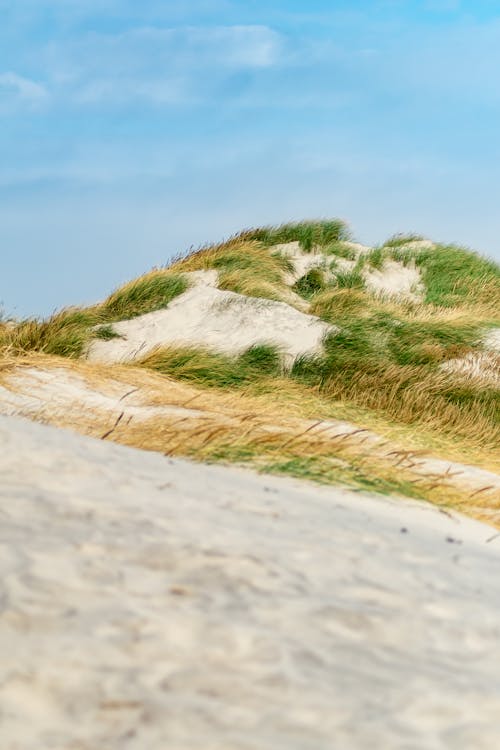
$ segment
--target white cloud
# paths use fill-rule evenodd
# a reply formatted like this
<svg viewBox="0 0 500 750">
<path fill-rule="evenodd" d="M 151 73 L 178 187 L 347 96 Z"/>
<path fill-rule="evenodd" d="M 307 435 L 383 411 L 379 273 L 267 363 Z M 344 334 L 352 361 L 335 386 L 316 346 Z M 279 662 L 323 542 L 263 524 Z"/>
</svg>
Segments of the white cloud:
<svg viewBox="0 0 500 750">
<path fill-rule="evenodd" d="M 82 103 L 130 102 L 134 100 L 148 101 L 157 105 L 176 104 L 204 100 L 215 86 L 236 72 L 265 70 L 279 63 L 283 53 L 283 41 L 280 35 L 266 26 L 231 26 L 163 28 L 138 28 L 117 34 L 92 33 L 68 43 L 53 42 L 45 51 L 45 64 L 50 78 L 60 97 Z"/>
<path fill-rule="evenodd" d="M 13 96 L 17 99 L 25 102 L 38 103 L 47 97 L 47 92 L 44 86 L 30 79 L 24 77 L 12 72 L 5 72 L 0 74 L 0 101 L 6 97 L 11 98 Z"/>
<path fill-rule="evenodd" d="M 232 67 L 264 68 L 272 66 L 279 61 L 282 44 L 280 34 L 265 26 L 233 26 L 229 27 L 201 28 L 190 28 L 186 30 L 186 40 L 190 49 L 198 54 L 207 55 L 215 62 Z"/>
</svg>

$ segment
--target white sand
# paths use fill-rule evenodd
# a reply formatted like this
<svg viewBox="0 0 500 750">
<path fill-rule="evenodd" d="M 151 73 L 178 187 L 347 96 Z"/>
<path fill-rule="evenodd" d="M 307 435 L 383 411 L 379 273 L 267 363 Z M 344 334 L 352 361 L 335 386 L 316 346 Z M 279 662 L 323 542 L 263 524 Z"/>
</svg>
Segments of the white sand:
<svg viewBox="0 0 500 750">
<path fill-rule="evenodd" d="M 173 300 L 167 308 L 126 321 L 113 324 L 113 328 L 121 337 L 107 341 L 97 340 L 92 343 L 88 352 L 88 360 L 105 362 L 125 362 L 139 359 L 158 347 L 175 346 L 202 346 L 227 354 L 239 354 L 254 345 L 263 343 L 276 345 L 282 350 L 286 364 L 290 364 L 298 355 L 320 353 L 325 335 L 338 329 L 295 309 L 286 303 L 246 296 L 205 286 L 196 286 Z"/>
<path fill-rule="evenodd" d="M 374 247 L 364 245 L 360 243 L 347 241 L 343 241 L 342 243 L 344 246 L 349 248 L 355 252 L 357 256 L 366 254 L 372 251 Z"/>
<path fill-rule="evenodd" d="M 432 249 L 436 247 L 436 243 L 432 241 L 427 239 L 421 240 L 411 240 L 400 246 L 406 250 L 416 250 L 414 251 Z"/>
<path fill-rule="evenodd" d="M 494 328 L 486 333 L 483 339 L 483 344 L 485 351 L 470 352 L 463 357 L 451 359 L 441 365 L 441 369 L 445 371 L 459 374 L 468 378 L 472 378 L 481 381 L 485 384 L 496 386 L 500 386 L 500 329 Z"/>
<path fill-rule="evenodd" d="M 379 296 L 394 297 L 398 299 L 419 302 L 423 298 L 424 290 L 420 272 L 414 264 L 406 266 L 400 262 L 392 260 L 385 260 L 381 269 L 367 268 L 363 269 L 362 274 L 368 291 Z M 333 255 L 324 255 L 319 248 L 312 252 L 303 252 L 298 241 L 272 246 L 271 251 L 280 253 L 293 262 L 294 272 L 287 275 L 285 280 L 287 284 L 292 285 L 312 269 L 319 268 L 325 271 L 326 278 L 333 281 L 337 270 L 344 273 L 354 270 L 357 261 L 343 258 Z M 372 248 L 356 243 L 345 242 L 344 244 L 355 252 L 357 257 L 368 253 Z M 413 249 L 428 247 L 427 240 L 407 244 Z M 337 268 L 329 269 L 333 260 Z"/>
<path fill-rule="evenodd" d="M 500 359 L 497 353 L 493 352 L 483 352 L 471 352 L 460 358 L 454 358 L 443 363 L 440 367 L 443 371 L 450 372 L 474 379 L 479 380 L 485 384 L 489 384 L 495 386 L 500 386 Z"/>
<path fill-rule="evenodd" d="M 363 273 L 367 289 L 374 294 L 382 296 L 394 297 L 403 300 L 418 302 L 423 298 L 424 289 L 419 270 L 414 266 L 406 266 L 399 262 L 391 260 L 384 260 L 381 270 L 373 269 L 367 270 Z"/>
<path fill-rule="evenodd" d="M 92 386 L 79 374 L 63 368 L 53 368 L 47 369 L 24 366 L 13 371 L 11 375 L 4 379 L 7 387 L 0 385 L 0 414 L 7 416 L 24 416 L 49 423 L 56 422 L 60 416 L 71 416 L 77 428 L 82 418 L 94 413 L 108 414 L 112 418 L 122 414 L 126 420 L 130 418 L 142 421 L 163 415 L 197 416 L 199 411 L 178 408 L 170 404 L 155 406 L 142 403 L 143 397 L 133 385 L 109 378 L 103 387 Z"/>
<path fill-rule="evenodd" d="M 286 257 L 293 263 L 294 271 L 285 275 L 285 283 L 291 286 L 310 271 L 315 268 L 321 268 L 326 269 L 328 258 L 319 250 L 308 252 L 303 251 L 299 242 L 292 242 L 288 243 L 274 245 L 270 249 L 270 253 L 278 253 Z"/>
<path fill-rule="evenodd" d="M 496 352 L 500 353 L 500 328 L 494 328 L 489 331 L 485 337 L 484 341 L 484 345 L 489 349 Z"/>
<path fill-rule="evenodd" d="M 2 523 L 0 554 L 0 745 L 5 750 L 360 750 L 497 750 L 500 733 L 499 540 L 490 527 L 416 503 L 375 499 L 353 492 L 316 487 L 297 481 L 257 476 L 242 470 L 197 465 L 128 449 L 12 418 L 0 417 L 0 492 Z"/>
<path fill-rule="evenodd" d="M 216 288 L 218 284 L 218 280 L 219 276 L 217 270 L 213 269 L 201 270 L 182 273 L 182 276 L 186 278 L 190 285 L 197 286 L 208 286 Z"/>
</svg>

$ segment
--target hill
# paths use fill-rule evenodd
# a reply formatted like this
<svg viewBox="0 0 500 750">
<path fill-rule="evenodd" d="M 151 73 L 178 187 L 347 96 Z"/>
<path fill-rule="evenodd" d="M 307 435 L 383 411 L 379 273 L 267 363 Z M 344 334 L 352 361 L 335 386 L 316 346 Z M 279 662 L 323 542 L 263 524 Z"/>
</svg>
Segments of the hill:
<svg viewBox="0 0 500 750">
<path fill-rule="evenodd" d="M 333 220 L 301 223 L 245 231 L 227 241 L 195 251 L 120 287 L 101 303 L 89 307 L 64 309 L 46 320 L 6 321 L 0 325 L 0 414 L 19 414 L 132 446 L 205 461 L 230 462 L 323 482 L 430 500 L 497 524 L 500 499 L 500 267 L 466 248 L 435 243 L 414 235 L 397 235 L 375 249 L 354 242 L 344 222 Z"/>
</svg>

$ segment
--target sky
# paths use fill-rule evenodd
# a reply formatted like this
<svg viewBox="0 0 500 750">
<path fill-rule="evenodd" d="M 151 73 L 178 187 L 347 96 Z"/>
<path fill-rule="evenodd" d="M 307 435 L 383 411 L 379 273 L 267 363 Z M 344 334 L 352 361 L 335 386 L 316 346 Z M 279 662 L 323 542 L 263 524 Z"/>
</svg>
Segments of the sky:
<svg viewBox="0 0 500 750">
<path fill-rule="evenodd" d="M 396 232 L 417 232 L 443 242 L 457 242 L 500 260 L 498 201 L 500 194 L 500 3 L 488 0 L 141 0 L 0 0 L 0 303 L 6 315 L 43 316 L 65 305 L 96 302 L 121 284 L 195 246 L 225 238 L 242 228 L 308 218 L 339 217 L 348 221 L 357 240 L 375 245 Z"/>
</svg>

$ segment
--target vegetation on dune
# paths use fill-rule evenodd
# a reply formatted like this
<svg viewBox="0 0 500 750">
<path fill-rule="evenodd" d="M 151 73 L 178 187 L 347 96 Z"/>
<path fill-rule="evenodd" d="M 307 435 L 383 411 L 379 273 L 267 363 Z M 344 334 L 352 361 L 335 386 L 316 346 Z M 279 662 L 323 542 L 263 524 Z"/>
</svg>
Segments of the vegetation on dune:
<svg viewBox="0 0 500 750">
<path fill-rule="evenodd" d="M 427 239 L 423 236 L 415 233 L 397 233 L 388 238 L 384 244 L 385 247 L 390 247 L 394 248 L 406 245 L 410 243 L 424 241 Z"/>
<path fill-rule="evenodd" d="M 201 249 L 182 259 L 176 261 L 170 268 L 176 272 L 187 272 L 216 269 L 219 276 L 218 288 L 246 295 L 279 300 L 284 300 L 288 288 L 284 282 L 284 274 L 293 271 L 293 265 L 289 260 L 278 253 L 269 253 L 268 249 L 256 240 L 236 238 L 227 242 Z"/>
<path fill-rule="evenodd" d="M 328 285 L 325 276 L 324 270 L 320 268 L 312 268 L 294 284 L 293 289 L 296 292 L 306 299 L 311 299 L 313 295 L 325 289 Z"/>
<path fill-rule="evenodd" d="M 331 256 L 336 256 L 348 260 L 356 260 L 356 253 L 354 249 L 350 246 L 348 242 L 342 241 L 336 241 L 328 244 L 322 248 L 322 252 L 326 255 Z"/>
<path fill-rule="evenodd" d="M 249 238 L 257 240 L 267 246 L 294 242 L 298 242 L 304 251 L 309 252 L 316 246 L 323 247 L 345 240 L 349 240 L 351 235 L 346 223 L 338 219 L 307 221 L 285 224 L 275 227 L 270 226 L 258 229 L 249 230 L 245 233 Z"/>
<path fill-rule="evenodd" d="M 360 265 L 357 264 L 354 268 L 350 270 L 337 272 L 332 285 L 341 289 L 344 288 L 356 289 L 357 288 L 361 289 L 365 286 L 365 282 L 361 272 Z"/>
<path fill-rule="evenodd" d="M 111 324 L 118 321 L 135 317 L 142 314 L 155 311 L 163 307 L 188 288 L 188 283 L 184 277 L 164 271 L 154 271 L 123 286 L 111 294 L 103 303 L 86 308 L 70 308 L 59 311 L 46 320 L 33 319 L 22 321 L 16 325 L 0 327 L 0 352 L 21 353 L 33 351 L 73 358 L 81 356 L 89 342 L 94 338 L 108 340 L 116 337 Z"/>
<path fill-rule="evenodd" d="M 312 312 L 340 327 L 340 332 L 326 341 L 324 356 L 300 358 L 294 365 L 292 376 L 321 389 L 335 399 L 346 399 L 360 406 L 387 413 L 392 419 L 407 423 L 431 424 L 441 430 L 480 440 L 492 446 L 500 439 L 500 400 L 498 390 L 487 387 L 479 381 L 471 380 L 464 384 L 458 376 L 440 371 L 439 364 L 481 349 L 482 323 L 463 314 L 454 318 L 434 316 L 420 318 L 414 306 L 405 307 L 373 300 L 367 293 L 355 288 L 321 293 L 312 299 Z"/>
<path fill-rule="evenodd" d="M 109 324 L 104 324 L 106 325 L 101 325 L 96 328 L 94 335 L 96 339 L 107 341 L 120 337 L 120 335 L 114 330 L 113 326 Z"/>
<path fill-rule="evenodd" d="M 390 240 L 383 246 L 377 247 L 367 254 L 366 261 L 373 268 L 381 269 L 385 260 L 395 260 L 406 266 L 413 265 L 419 269 L 426 292 L 424 302 L 437 308 L 463 307 L 481 309 L 497 315 L 500 309 L 500 266 L 493 261 L 483 257 L 471 250 L 453 245 L 436 245 L 432 247 L 416 248 L 412 247 L 411 242 L 422 238 L 412 236 Z"/>
<path fill-rule="evenodd" d="M 153 271 L 148 274 L 128 283 L 111 294 L 103 303 L 101 309 L 101 314 L 106 321 L 126 320 L 146 313 L 153 312 L 166 307 L 173 299 L 187 290 L 188 282 L 183 276 L 162 271 Z"/>
<path fill-rule="evenodd" d="M 192 381 L 202 386 L 215 386 L 223 388 L 241 387 L 260 380 L 280 375 L 282 371 L 281 357 L 277 348 L 265 345 L 257 345 L 250 348 L 238 356 L 234 357 L 198 348 L 166 348 L 155 352 L 142 359 L 139 364 L 162 374 L 182 380 Z"/>
<path fill-rule="evenodd" d="M 500 268 L 493 262 L 463 248 L 449 245 L 411 246 L 424 238 L 417 235 L 397 235 L 365 254 L 349 243 L 350 235 L 343 221 L 336 220 L 290 224 L 247 230 L 225 242 L 206 247 L 179 258 L 167 268 L 153 271 L 117 289 L 103 303 L 86 308 L 62 310 L 44 321 L 30 319 L 16 324 L 0 322 L 0 353 L 18 355 L 33 351 L 75 359 L 80 357 L 93 337 L 107 341 L 117 336 L 112 323 L 163 308 L 189 287 L 185 272 L 216 269 L 219 288 L 246 295 L 290 302 L 340 329 L 325 341 L 323 355 L 298 358 L 290 372 L 284 373 L 280 353 L 274 346 L 255 346 L 235 357 L 198 348 L 166 348 L 153 352 L 139 363 L 140 371 L 160 374 L 178 382 L 191 383 L 208 393 L 247 395 L 254 399 L 264 397 L 277 403 L 289 394 L 301 393 L 294 408 L 298 415 L 321 419 L 338 417 L 357 420 L 360 425 L 384 423 L 424 444 L 432 442 L 451 451 L 454 443 L 474 455 L 492 456 L 500 443 L 500 390 L 479 380 L 440 369 L 443 363 L 481 352 L 486 328 L 500 325 Z M 201 439 L 175 449 L 179 454 L 212 460 L 248 461 L 270 470 L 375 489 L 419 493 L 397 477 L 351 456 L 345 466 L 326 446 L 299 442 L 293 449 L 282 450 L 268 435 L 241 439 L 236 432 L 208 439 L 201 430 Z M 376 297 L 365 287 L 365 274 L 372 269 L 382 270 L 389 259 L 419 269 L 426 295 L 421 301 Z M 294 272 L 293 262 L 272 247 L 296 241 L 306 253 L 320 247 L 326 258 L 322 266 L 308 270 L 291 288 L 288 276 Z M 145 447 L 163 445 L 163 428 L 157 424 L 158 435 L 148 436 Z M 131 426 L 127 438 L 138 444 L 140 427 Z"/>
<path fill-rule="evenodd" d="M 427 290 L 425 301 L 436 306 L 451 307 L 462 305 L 485 307 L 498 314 L 500 309 L 500 267 L 493 262 L 469 250 L 454 246 L 441 246 L 430 250 L 423 250 L 415 255 L 415 264 L 421 269 L 423 280 Z"/>
<path fill-rule="evenodd" d="M 7 328 L 0 336 L 0 353 L 19 354 L 35 351 L 66 357 L 75 358 L 81 355 L 85 346 L 92 337 L 92 327 L 102 322 L 97 308 L 82 309 L 70 308 L 56 313 L 46 320 L 26 320 Z"/>
</svg>

